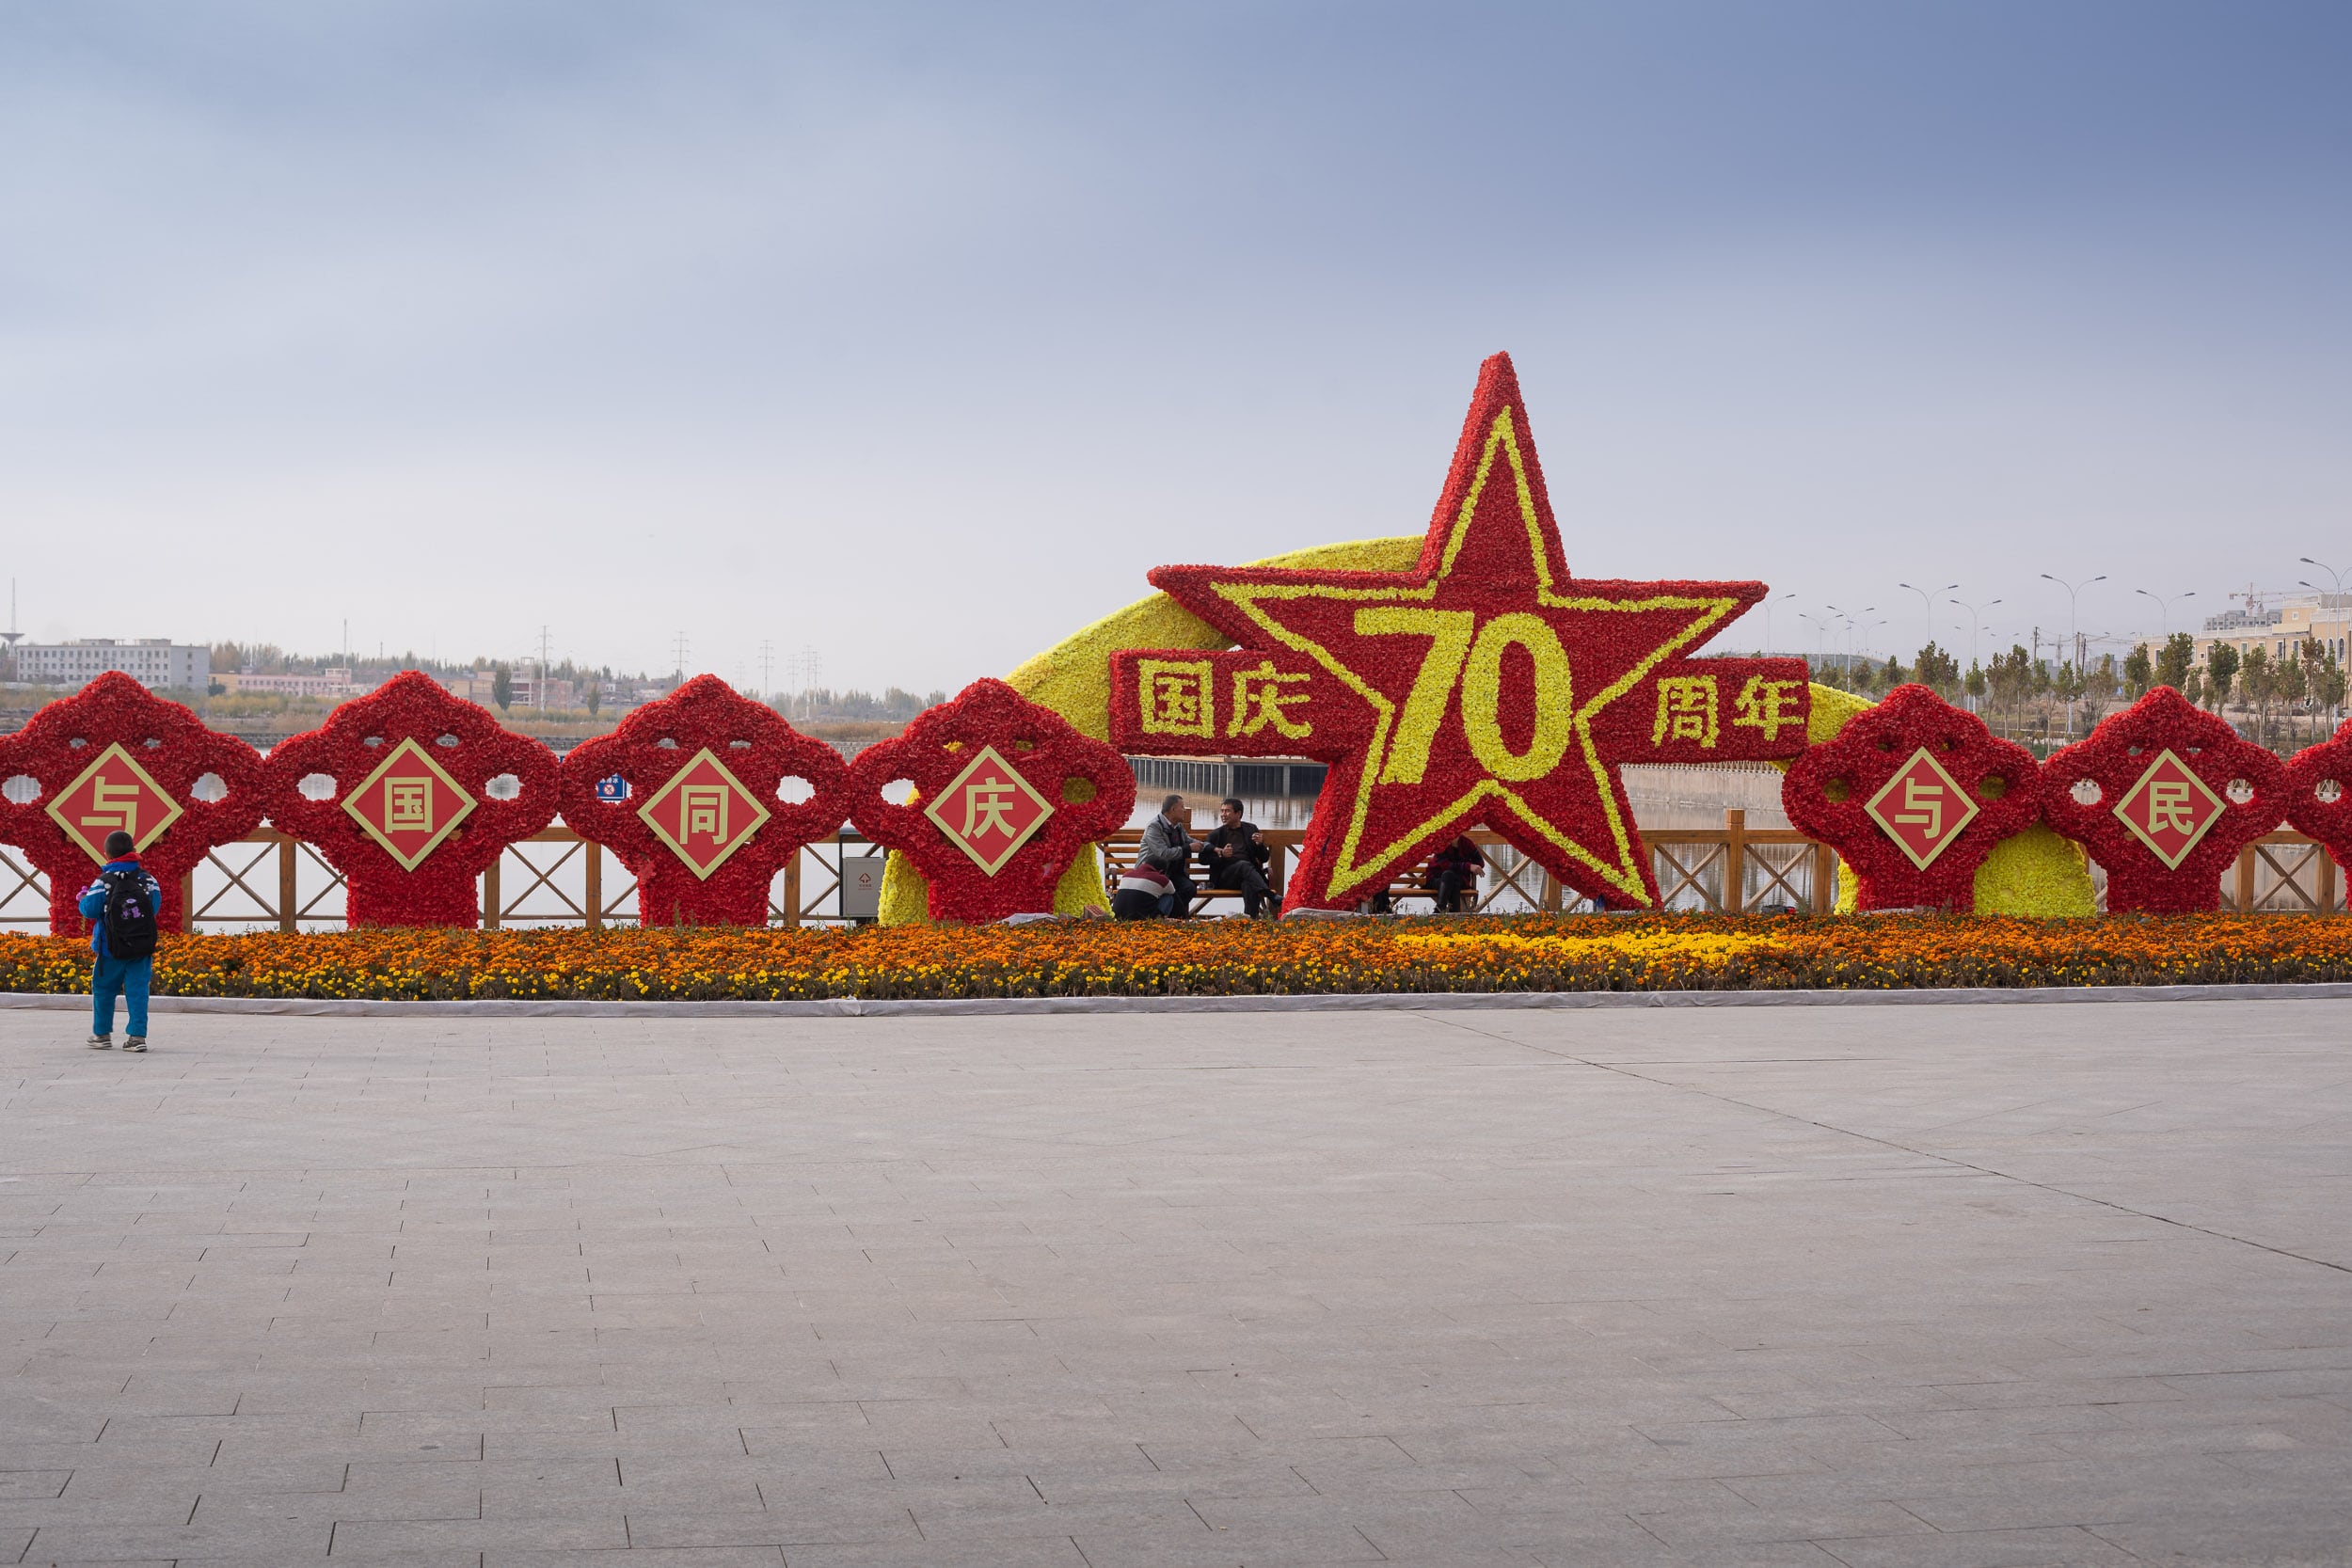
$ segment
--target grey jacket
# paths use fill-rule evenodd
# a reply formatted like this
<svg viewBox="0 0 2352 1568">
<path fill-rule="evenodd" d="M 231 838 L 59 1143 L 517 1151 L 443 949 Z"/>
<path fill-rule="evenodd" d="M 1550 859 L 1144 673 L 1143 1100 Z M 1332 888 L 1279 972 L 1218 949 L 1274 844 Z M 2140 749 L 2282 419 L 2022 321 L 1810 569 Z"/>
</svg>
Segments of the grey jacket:
<svg viewBox="0 0 2352 1568">
<path fill-rule="evenodd" d="M 1172 822 L 1163 815 L 1155 815 L 1144 828 L 1138 859 L 1173 878 L 1184 876 L 1193 854 L 1192 841 L 1187 831 Z"/>
</svg>

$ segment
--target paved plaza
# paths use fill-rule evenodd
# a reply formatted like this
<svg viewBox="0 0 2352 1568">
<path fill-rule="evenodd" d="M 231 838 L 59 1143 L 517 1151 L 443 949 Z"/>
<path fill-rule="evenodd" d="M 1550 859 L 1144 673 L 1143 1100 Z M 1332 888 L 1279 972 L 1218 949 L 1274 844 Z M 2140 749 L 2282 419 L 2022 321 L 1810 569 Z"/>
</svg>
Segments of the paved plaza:
<svg viewBox="0 0 2352 1568">
<path fill-rule="evenodd" d="M 2352 1003 L 791 1021 L 158 1017 L 150 1057 L 85 1052 L 74 1014 L 0 1011 L 0 1297 L 9 1337 L 0 1392 L 0 1562 L 616 1564 L 619 1568 L 1488 1564 L 1930 1568 L 2352 1562 Z"/>
</svg>

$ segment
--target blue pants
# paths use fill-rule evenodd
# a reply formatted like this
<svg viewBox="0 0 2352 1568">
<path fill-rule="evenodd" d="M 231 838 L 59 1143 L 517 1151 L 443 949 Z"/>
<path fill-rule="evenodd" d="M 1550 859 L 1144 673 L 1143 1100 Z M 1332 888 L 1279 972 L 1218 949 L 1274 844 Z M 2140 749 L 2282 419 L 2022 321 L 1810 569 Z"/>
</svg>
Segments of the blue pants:
<svg viewBox="0 0 2352 1568">
<path fill-rule="evenodd" d="M 116 994 L 120 993 L 127 1003 L 127 1035 L 142 1038 L 147 1035 L 149 999 L 153 961 L 151 956 L 127 959 L 98 956 L 93 977 L 93 1035 L 104 1036 L 112 1033 Z"/>
</svg>

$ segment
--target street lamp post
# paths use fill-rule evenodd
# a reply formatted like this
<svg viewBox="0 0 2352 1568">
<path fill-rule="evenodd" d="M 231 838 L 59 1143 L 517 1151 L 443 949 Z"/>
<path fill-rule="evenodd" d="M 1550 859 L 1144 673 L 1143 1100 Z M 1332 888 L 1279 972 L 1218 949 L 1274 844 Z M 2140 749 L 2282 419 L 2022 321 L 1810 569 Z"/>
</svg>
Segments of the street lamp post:
<svg viewBox="0 0 2352 1568">
<path fill-rule="evenodd" d="M 1923 601 L 1923 609 L 1926 618 L 1926 641 L 1931 642 L 1934 638 L 1932 602 L 1930 592 L 1902 581 L 1899 586 L 1920 595 Z M 1947 594 L 1958 587 L 1957 582 L 1934 591 Z"/>
<path fill-rule="evenodd" d="M 2329 574 L 2334 581 L 2334 591 L 2340 598 L 2344 591 L 2344 578 L 2351 569 L 2340 570 L 2313 558 L 2298 558 L 2302 563 L 2311 564 Z M 2319 589 L 2316 584 L 2298 580 L 2298 585 L 2312 588 L 2324 594 L 2327 591 Z"/>
<path fill-rule="evenodd" d="M 1947 601 L 1958 607 L 1969 610 L 1971 616 L 1971 669 L 1980 669 L 1979 646 L 1981 612 L 2001 604 L 2003 600 L 1996 598 L 1979 606 L 1954 598 Z M 1965 697 L 1971 711 L 1975 711 L 1976 697 L 1972 695 Z"/>
<path fill-rule="evenodd" d="M 2134 592 L 2141 596 L 2149 597 L 2158 603 L 2160 610 L 2160 635 L 2169 641 L 2169 607 L 2170 603 L 2195 595 L 2194 590 L 2169 596 L 2159 595 L 2144 589 L 2138 589 Z"/>
<path fill-rule="evenodd" d="M 1766 632 L 1764 651 L 1768 654 L 1773 652 L 1772 627 L 1772 606 L 1776 603 L 1796 595 L 1793 590 L 1775 595 L 1768 594 L 1762 602 L 1765 617 Z"/>
<path fill-rule="evenodd" d="M 2075 673 L 2078 683 L 2082 674 L 2080 668 L 2079 626 L 2076 607 L 2080 591 L 2090 584 L 2106 580 L 2104 574 L 2070 585 L 2063 579 L 2047 573 L 2041 573 L 2041 577 L 2068 590 L 2070 596 L 2070 642 L 2074 650 L 2076 666 Z M 2067 704 L 2067 735 L 2072 738 L 2074 711 L 2074 699 L 2070 691 Z"/>
</svg>

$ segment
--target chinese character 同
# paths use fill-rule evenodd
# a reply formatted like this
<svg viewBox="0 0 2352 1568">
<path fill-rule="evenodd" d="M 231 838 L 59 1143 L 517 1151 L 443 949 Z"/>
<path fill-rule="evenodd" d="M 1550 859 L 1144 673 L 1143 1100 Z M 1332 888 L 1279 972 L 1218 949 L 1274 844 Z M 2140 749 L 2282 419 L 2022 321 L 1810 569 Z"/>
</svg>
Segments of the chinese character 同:
<svg viewBox="0 0 2352 1568">
<path fill-rule="evenodd" d="M 2188 783 L 2176 781 L 2156 781 L 2151 783 L 2148 793 L 2148 830 L 2151 833 L 2172 832 L 2187 835 L 2195 832 L 2196 827 L 2191 816 L 2191 791 Z"/>
<path fill-rule="evenodd" d="M 726 844 L 730 792 L 723 784 L 690 784 L 680 787 L 682 838 L 690 838 L 699 832 L 721 844 Z"/>
<path fill-rule="evenodd" d="M 1306 673 L 1280 673 L 1268 658 L 1254 670 L 1235 672 L 1233 713 L 1227 731 L 1229 736 L 1254 736 L 1270 724 L 1283 738 L 1299 739 L 1311 734 L 1311 724 L 1290 718 L 1287 708 L 1311 700 L 1309 691 L 1283 691 L 1283 685 L 1309 682 L 1311 677 Z"/>
<path fill-rule="evenodd" d="M 96 815 L 81 817 L 81 826 L 108 829 L 119 829 L 137 838 L 136 822 L 140 791 L 135 783 L 111 786 L 102 773 L 94 780 L 90 804 Z"/>
<path fill-rule="evenodd" d="M 389 832 L 430 831 L 431 823 L 431 779 L 427 777 L 388 779 L 386 783 L 386 831 Z"/>
<path fill-rule="evenodd" d="M 1212 667 L 1208 661 L 1176 661 L 1147 659 L 1138 661 L 1138 672 L 1142 729 L 1147 734 L 1181 735 L 1206 737 L 1215 735 Z"/>
<path fill-rule="evenodd" d="M 965 785 L 962 833 L 967 840 L 975 840 L 993 832 L 1000 832 L 1009 838 L 1018 832 L 1006 815 L 1007 806 L 1015 794 L 1015 785 L 999 779 L 992 773 L 983 780 Z"/>
<path fill-rule="evenodd" d="M 1893 820 L 1899 824 L 1922 826 L 1925 830 L 1924 837 L 1932 840 L 1940 836 L 1943 812 L 1944 786 L 1911 777 L 1904 780 L 1904 811 L 1895 815 Z"/>
<path fill-rule="evenodd" d="M 1713 676 L 1665 677 L 1658 683 L 1659 703 L 1653 732 L 1653 745 L 1668 740 L 1695 742 L 1703 749 L 1714 749 L 1719 736 L 1718 686 Z"/>
<path fill-rule="evenodd" d="M 1794 680 L 1771 680 L 1757 674 L 1749 678 L 1735 700 L 1734 726 L 1763 729 L 1767 742 L 1777 741 L 1779 729 L 1788 726 L 1803 727 L 1807 721 L 1803 713 L 1788 711 L 1801 682 Z"/>
</svg>

